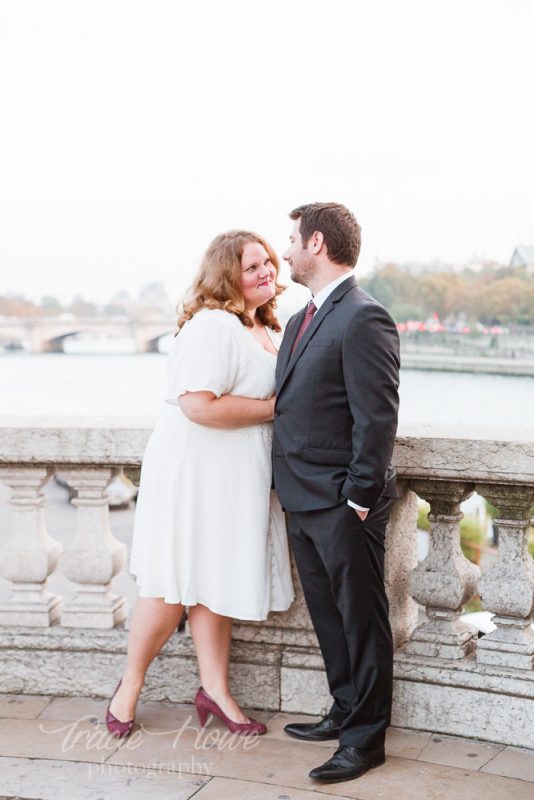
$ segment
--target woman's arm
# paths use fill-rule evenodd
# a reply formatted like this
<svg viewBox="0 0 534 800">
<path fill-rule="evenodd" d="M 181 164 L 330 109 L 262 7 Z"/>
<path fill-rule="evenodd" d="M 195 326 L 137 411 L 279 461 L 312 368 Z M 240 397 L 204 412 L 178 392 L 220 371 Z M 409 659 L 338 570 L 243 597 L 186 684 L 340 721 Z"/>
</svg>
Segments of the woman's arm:
<svg viewBox="0 0 534 800">
<path fill-rule="evenodd" d="M 218 398 L 211 391 L 200 391 L 198 392 L 188 392 L 178 397 L 178 403 L 183 413 L 193 422 L 215 428 L 230 429 L 235 429 L 261 423 L 273 421 L 275 396 L 265 400 L 254 399 L 226 394 Z"/>
</svg>

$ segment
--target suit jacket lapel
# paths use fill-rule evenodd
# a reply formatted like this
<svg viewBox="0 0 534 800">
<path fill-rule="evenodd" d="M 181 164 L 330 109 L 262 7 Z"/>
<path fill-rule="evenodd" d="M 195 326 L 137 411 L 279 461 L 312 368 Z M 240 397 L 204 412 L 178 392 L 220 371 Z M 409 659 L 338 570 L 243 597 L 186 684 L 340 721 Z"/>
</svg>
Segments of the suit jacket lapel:
<svg viewBox="0 0 534 800">
<path fill-rule="evenodd" d="M 292 323 L 291 331 L 286 331 L 283 338 L 278 357 L 276 370 L 277 384 L 279 384 L 286 370 L 291 357 L 291 353 L 293 345 L 305 315 L 306 311 L 306 305 L 295 317 Z"/>
<path fill-rule="evenodd" d="M 313 337 L 320 327 L 323 321 L 334 308 L 336 303 L 351 289 L 357 285 L 355 277 L 351 276 L 334 289 L 316 313 L 293 353 L 291 351 L 299 329 L 306 312 L 306 307 L 300 311 L 298 318 L 295 322 L 295 327 L 291 334 L 287 349 L 284 353 L 284 360 L 281 366 L 280 379 L 277 393 L 279 393 L 305 349 L 308 343 Z"/>
</svg>

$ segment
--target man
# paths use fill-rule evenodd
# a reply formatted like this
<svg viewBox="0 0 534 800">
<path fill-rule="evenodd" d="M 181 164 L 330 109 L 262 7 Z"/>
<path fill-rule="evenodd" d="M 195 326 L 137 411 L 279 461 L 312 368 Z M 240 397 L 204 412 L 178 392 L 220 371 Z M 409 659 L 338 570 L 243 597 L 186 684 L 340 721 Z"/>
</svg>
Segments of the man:
<svg viewBox="0 0 534 800">
<path fill-rule="evenodd" d="M 274 485 L 288 516 L 289 534 L 306 600 L 321 649 L 334 705 L 319 723 L 286 725 L 287 734 L 311 742 L 339 738 L 340 747 L 331 759 L 309 773 L 315 780 L 332 782 L 352 779 L 383 763 L 385 731 L 390 722 L 393 650 L 384 583 L 384 545 L 386 524 L 397 493 L 394 468 L 390 464 L 397 426 L 398 400 L 399 342 L 396 327 L 387 310 L 358 286 L 353 273 L 360 249 L 360 227 L 349 209 L 334 203 L 301 205 L 289 214 L 295 225 L 284 258 L 291 265 L 291 278 L 312 290 L 312 303 L 291 318 L 278 355 L 273 450 Z"/>
</svg>

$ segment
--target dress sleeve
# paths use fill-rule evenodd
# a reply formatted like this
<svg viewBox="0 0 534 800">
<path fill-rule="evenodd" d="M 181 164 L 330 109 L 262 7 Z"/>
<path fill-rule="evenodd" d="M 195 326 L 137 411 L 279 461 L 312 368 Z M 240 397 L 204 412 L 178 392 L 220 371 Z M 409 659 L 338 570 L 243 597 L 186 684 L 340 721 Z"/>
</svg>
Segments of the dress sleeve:
<svg viewBox="0 0 534 800">
<path fill-rule="evenodd" d="M 186 323 L 182 331 L 178 334 L 169 358 L 168 391 L 171 399 L 175 399 L 187 392 L 210 391 L 218 397 L 230 393 L 237 380 L 239 347 L 233 321 L 206 313 L 202 313 Z"/>
</svg>

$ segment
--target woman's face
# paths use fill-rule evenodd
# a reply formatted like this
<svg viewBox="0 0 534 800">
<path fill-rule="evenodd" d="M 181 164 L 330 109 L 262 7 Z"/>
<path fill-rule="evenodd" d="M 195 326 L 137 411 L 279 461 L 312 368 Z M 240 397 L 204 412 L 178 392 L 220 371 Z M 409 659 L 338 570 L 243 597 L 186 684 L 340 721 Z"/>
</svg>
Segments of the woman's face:
<svg viewBox="0 0 534 800">
<path fill-rule="evenodd" d="M 245 244 L 241 260 L 242 272 L 242 290 L 246 308 L 255 309 L 262 305 L 275 295 L 276 270 L 266 250 L 262 244 L 250 241 Z"/>
</svg>

